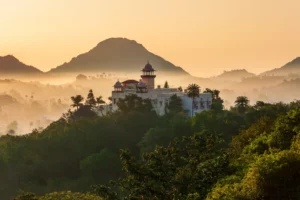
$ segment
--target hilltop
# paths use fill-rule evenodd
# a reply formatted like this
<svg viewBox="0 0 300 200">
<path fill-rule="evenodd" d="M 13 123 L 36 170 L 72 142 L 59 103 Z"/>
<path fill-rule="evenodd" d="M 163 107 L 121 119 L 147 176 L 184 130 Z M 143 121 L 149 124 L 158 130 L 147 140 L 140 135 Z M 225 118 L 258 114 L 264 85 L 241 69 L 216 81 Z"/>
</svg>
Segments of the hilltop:
<svg viewBox="0 0 300 200">
<path fill-rule="evenodd" d="M 283 66 L 282 67 L 273 69 L 274 70 L 267 71 L 261 74 L 262 75 L 266 75 L 271 76 L 269 75 L 276 76 L 287 76 L 293 74 L 300 74 L 300 57 L 298 57 L 293 60 L 289 62 Z"/>
<path fill-rule="evenodd" d="M 81 54 L 74 58 L 69 62 L 63 64 L 51 70 L 50 69 L 50 73 L 73 73 L 102 72 L 115 72 L 122 73 L 139 72 L 148 60 L 149 60 L 152 65 L 155 66 L 155 69 L 163 73 L 173 73 L 179 75 L 188 75 L 188 73 L 181 68 L 176 66 L 170 62 L 157 55 L 148 51 L 143 45 L 136 42 L 136 41 L 123 38 L 111 38 L 105 40 L 101 42 L 95 47 L 89 51 L 85 53 Z"/>
<path fill-rule="evenodd" d="M 247 78 L 257 76 L 253 73 L 251 73 L 244 69 L 235 69 L 237 70 L 225 71 L 221 74 L 218 76 L 214 78 L 216 79 L 226 81 L 240 81 L 244 78 Z"/>
<path fill-rule="evenodd" d="M 27 65 L 19 61 L 18 59 L 11 55 L 7 55 L 7 56 L 0 57 L 0 71 L 1 75 L 13 75 L 11 74 L 18 75 L 30 74 L 33 75 L 42 74 L 43 72 L 33 66 Z"/>
</svg>

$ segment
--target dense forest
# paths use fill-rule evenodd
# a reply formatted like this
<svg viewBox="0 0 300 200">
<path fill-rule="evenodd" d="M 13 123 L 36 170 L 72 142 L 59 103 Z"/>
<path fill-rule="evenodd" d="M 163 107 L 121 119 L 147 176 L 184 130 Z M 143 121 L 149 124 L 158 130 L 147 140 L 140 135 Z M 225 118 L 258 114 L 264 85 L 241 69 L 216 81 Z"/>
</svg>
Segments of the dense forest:
<svg viewBox="0 0 300 200">
<path fill-rule="evenodd" d="M 241 96 L 236 99 L 235 106 L 228 110 L 223 109 L 223 101 L 218 90 L 206 89 L 206 92 L 211 92 L 213 96 L 212 109 L 197 114 L 190 119 L 182 108 L 182 102 L 177 96 L 173 96 L 167 107 L 167 115 L 159 116 L 153 111 L 151 102 L 132 95 L 118 101 L 119 111 L 102 116 L 96 115 L 95 110 L 101 110 L 102 99 L 94 97 L 91 90 L 85 102 L 81 96 L 72 96 L 72 109 L 43 130 L 34 130 L 30 133 L 22 136 L 7 135 L 0 137 L 0 199 L 33 200 L 106 200 L 131 199 L 197 200 L 238 199 L 243 200 L 296 199 L 300 198 L 300 129 L 300 102 L 296 101 L 288 104 L 280 103 L 271 104 L 260 101 L 251 106 L 247 97 Z"/>
</svg>

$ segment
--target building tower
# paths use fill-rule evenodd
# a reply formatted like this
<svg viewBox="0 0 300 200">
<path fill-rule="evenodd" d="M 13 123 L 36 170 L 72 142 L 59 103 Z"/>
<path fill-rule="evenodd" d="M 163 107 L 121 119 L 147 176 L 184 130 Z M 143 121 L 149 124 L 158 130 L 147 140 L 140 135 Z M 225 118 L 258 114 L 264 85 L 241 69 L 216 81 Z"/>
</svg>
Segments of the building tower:
<svg viewBox="0 0 300 200">
<path fill-rule="evenodd" d="M 154 70 L 152 66 L 148 61 L 147 64 L 145 66 L 142 71 L 143 73 L 143 75 L 141 75 L 142 81 L 143 82 L 146 84 L 148 89 L 154 89 L 155 87 L 155 79 L 156 75 L 153 73 L 157 70 Z"/>
<path fill-rule="evenodd" d="M 114 88 L 114 92 L 123 92 L 123 88 L 122 84 L 119 80 L 115 83 Z"/>
</svg>

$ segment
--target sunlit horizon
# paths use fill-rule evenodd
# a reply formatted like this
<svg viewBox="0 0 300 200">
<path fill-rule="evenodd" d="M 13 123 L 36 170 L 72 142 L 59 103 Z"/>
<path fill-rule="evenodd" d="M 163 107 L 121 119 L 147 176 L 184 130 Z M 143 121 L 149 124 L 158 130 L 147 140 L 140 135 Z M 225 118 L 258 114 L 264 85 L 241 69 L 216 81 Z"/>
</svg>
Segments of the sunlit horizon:
<svg viewBox="0 0 300 200">
<path fill-rule="evenodd" d="M 0 56 L 13 55 L 26 64 L 31 65 L 43 71 L 47 71 L 69 61 L 78 55 L 87 52 L 103 40 L 113 37 L 122 37 L 134 40 L 142 44 L 150 51 L 183 68 L 193 75 L 200 77 L 207 77 L 220 74 L 225 70 L 244 69 L 257 74 L 271 69 L 280 67 L 300 55 L 300 28 L 297 24 L 300 17 L 298 10 L 300 2 L 295 0 L 287 2 L 277 0 L 255 1 L 242 2 L 237 0 L 205 1 L 191 0 L 187 3 L 182 1 L 146 1 L 130 0 L 126 1 L 116 0 L 107 2 L 94 0 L 84 2 L 77 0 L 67 0 L 62 2 L 57 0 L 47 1 L 30 0 L 26 1 L 20 0 L 2 1 L 0 3 L 1 30 L 0 35 Z"/>
</svg>

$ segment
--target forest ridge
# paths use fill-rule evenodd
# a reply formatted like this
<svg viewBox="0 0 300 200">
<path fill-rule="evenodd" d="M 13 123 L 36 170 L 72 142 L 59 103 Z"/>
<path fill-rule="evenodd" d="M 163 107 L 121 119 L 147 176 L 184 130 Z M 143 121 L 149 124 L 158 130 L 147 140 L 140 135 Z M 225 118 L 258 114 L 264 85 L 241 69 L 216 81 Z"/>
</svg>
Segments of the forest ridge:
<svg viewBox="0 0 300 200">
<path fill-rule="evenodd" d="M 154 112 L 150 101 L 131 94 L 118 102 L 119 111 L 103 116 L 96 115 L 92 110 L 101 108 L 102 100 L 95 98 L 91 90 L 85 99 L 72 97 L 74 108 L 44 130 L 35 130 L 29 134 L 21 136 L 6 135 L 0 138 L 0 174 L 1 198 L 8 199 L 18 195 L 18 191 L 27 191 L 14 198 L 17 200 L 80 199 L 92 200 L 97 199 L 113 200 L 118 199 L 191 199 L 195 200 L 230 199 L 296 199 L 300 197 L 299 184 L 300 176 L 299 172 L 300 162 L 299 144 L 300 104 L 298 100 L 288 104 L 280 103 L 272 104 L 260 101 L 250 107 L 248 97 L 240 96 L 235 100 L 235 106 L 228 110 L 224 109 L 221 94 L 218 90 L 204 89 L 213 95 L 213 109 L 196 114 L 193 118 L 188 117 L 182 107 L 181 99 L 174 95 L 169 104 L 166 115 L 160 117 Z"/>
</svg>

